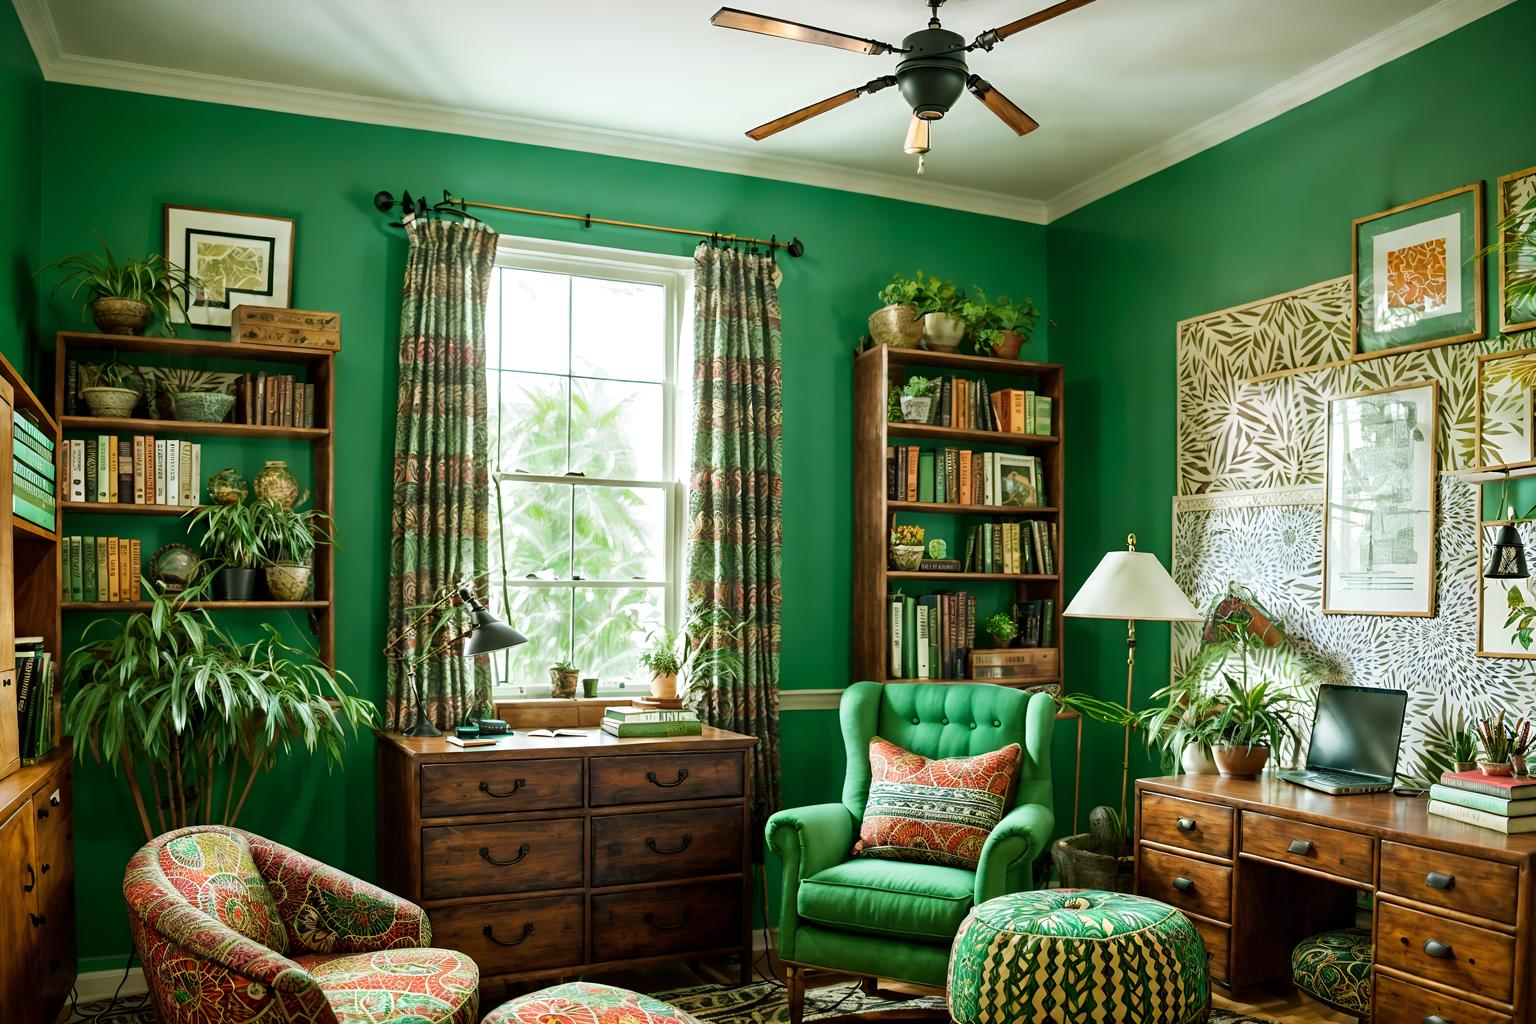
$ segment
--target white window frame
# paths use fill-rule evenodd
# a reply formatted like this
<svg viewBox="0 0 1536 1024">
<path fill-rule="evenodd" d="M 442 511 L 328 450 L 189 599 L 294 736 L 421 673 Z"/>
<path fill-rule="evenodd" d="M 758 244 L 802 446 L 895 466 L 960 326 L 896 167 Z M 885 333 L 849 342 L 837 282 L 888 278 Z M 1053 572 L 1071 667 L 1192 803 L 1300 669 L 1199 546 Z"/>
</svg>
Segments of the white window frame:
<svg viewBox="0 0 1536 1024">
<path fill-rule="evenodd" d="M 571 275 L 662 286 L 666 291 L 666 327 L 665 373 L 663 383 L 663 478 L 655 480 L 618 480 L 512 472 L 496 467 L 491 474 L 492 486 L 498 488 L 503 480 L 531 483 L 572 484 L 663 490 L 666 495 L 664 581 L 606 580 L 540 580 L 509 577 L 505 582 L 509 589 L 585 589 L 659 587 L 665 588 L 664 611 L 666 628 L 676 630 L 683 620 L 685 595 L 684 566 L 687 510 L 686 471 L 691 456 L 688 432 L 681 428 L 691 410 L 691 387 L 686 368 L 691 365 L 694 259 L 519 236 L 501 235 L 498 240 L 496 267 Z M 539 679 L 496 682 L 493 695 L 496 700 L 538 699 L 545 696 Z M 604 680 L 599 695 L 612 696 L 618 691 L 613 681 Z M 592 379 L 567 370 L 565 380 Z M 638 650 L 633 684 L 639 682 Z M 502 581 L 493 577 L 491 585 L 499 587 Z"/>
</svg>

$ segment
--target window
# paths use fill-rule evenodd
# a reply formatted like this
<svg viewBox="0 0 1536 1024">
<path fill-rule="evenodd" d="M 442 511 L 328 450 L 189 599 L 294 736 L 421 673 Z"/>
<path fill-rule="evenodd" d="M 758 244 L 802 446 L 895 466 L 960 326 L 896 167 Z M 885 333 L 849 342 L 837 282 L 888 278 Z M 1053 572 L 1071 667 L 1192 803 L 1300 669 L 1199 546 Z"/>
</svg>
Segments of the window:
<svg viewBox="0 0 1536 1024">
<path fill-rule="evenodd" d="M 676 381 L 691 294 L 692 260 L 503 238 L 487 314 L 487 362 L 492 480 L 490 539 L 492 599 L 497 612 L 528 637 L 529 642 L 493 658 L 497 697 L 548 695 L 549 666 L 568 659 L 609 694 L 648 685 L 636 660 L 648 632 L 680 620 L 685 457 L 678 452 L 677 410 L 686 404 Z"/>
</svg>

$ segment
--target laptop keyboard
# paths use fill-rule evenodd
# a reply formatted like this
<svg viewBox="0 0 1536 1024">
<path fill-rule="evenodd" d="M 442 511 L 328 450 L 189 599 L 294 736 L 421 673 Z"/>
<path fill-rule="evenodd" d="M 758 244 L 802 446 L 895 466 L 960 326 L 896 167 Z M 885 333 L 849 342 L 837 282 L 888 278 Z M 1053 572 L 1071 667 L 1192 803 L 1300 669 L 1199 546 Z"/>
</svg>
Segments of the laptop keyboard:
<svg viewBox="0 0 1536 1024">
<path fill-rule="evenodd" d="M 1324 769 L 1307 769 L 1305 773 L 1310 778 L 1330 784 L 1344 786 L 1369 784 L 1377 781 L 1364 776 Z"/>
</svg>

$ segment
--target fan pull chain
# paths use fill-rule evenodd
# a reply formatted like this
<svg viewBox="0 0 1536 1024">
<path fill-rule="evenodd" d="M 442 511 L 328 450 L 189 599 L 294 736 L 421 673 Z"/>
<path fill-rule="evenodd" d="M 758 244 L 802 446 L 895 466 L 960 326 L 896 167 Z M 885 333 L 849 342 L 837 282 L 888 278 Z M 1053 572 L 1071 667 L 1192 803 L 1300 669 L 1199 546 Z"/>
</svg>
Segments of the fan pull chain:
<svg viewBox="0 0 1536 1024">
<path fill-rule="evenodd" d="M 924 154 L 920 153 L 918 155 L 917 170 L 917 175 L 924 175 L 925 169 Z"/>
</svg>

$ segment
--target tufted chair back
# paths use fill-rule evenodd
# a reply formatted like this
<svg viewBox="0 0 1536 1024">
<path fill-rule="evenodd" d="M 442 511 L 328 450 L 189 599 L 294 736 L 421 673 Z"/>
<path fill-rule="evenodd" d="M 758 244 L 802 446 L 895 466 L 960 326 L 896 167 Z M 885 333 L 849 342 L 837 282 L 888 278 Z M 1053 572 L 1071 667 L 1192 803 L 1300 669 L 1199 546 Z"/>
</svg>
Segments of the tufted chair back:
<svg viewBox="0 0 1536 1024">
<path fill-rule="evenodd" d="M 840 701 L 840 718 L 847 762 L 842 801 L 857 822 L 862 819 L 870 788 L 869 743 L 875 735 L 928 758 L 951 758 L 992 752 L 1017 741 L 1023 750 L 1013 805 L 1051 802 L 1051 753 L 1049 740 L 1056 710 L 1054 699 L 1047 693 L 1031 694 L 990 684 L 887 684 L 863 680 L 846 688 Z"/>
</svg>

